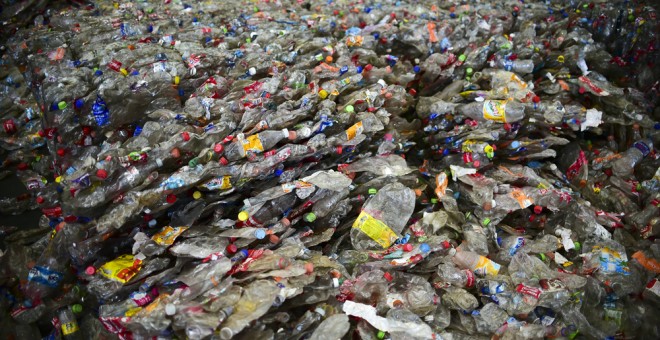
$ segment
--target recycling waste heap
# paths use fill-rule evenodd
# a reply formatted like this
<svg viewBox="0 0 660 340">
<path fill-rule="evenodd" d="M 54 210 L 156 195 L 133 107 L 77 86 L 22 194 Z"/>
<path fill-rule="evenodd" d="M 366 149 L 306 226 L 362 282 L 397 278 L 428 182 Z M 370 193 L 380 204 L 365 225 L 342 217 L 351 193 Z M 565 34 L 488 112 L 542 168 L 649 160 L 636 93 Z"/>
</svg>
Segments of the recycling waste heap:
<svg viewBox="0 0 660 340">
<path fill-rule="evenodd" d="M 13 215 L 38 208 L 43 214 L 35 226 L 3 226 L 0 230 L 0 329 L 8 339 L 623 339 L 660 339 L 660 242 L 660 183 L 659 28 L 653 1 L 356 1 L 332 0 L 162 1 L 4 1 L 0 104 L 2 177 L 15 172 L 29 193 L 0 200 L 0 212 Z"/>
</svg>

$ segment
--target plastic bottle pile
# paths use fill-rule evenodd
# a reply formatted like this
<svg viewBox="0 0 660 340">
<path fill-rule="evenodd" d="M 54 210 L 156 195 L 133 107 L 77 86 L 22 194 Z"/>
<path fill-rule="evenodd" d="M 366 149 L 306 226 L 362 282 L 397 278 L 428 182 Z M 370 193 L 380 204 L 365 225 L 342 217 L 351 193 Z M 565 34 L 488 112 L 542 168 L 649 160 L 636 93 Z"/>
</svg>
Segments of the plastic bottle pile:
<svg viewBox="0 0 660 340">
<path fill-rule="evenodd" d="M 225 1 L 167 1 L 55 2 L 22 27 L 17 20 L 29 5 L 44 6 L 44 1 L 18 2 L 5 8 L 3 16 L 14 14 L 2 53 L 2 167 L 5 175 L 15 170 L 30 194 L 0 201 L 4 215 L 38 208 L 44 213 L 37 228 L 2 227 L 0 324 L 5 335 L 19 339 L 165 338 L 196 339 L 424 339 L 659 338 L 660 266 L 660 156 L 654 148 L 660 141 L 658 24 L 655 9 L 637 1 L 478 1 Z"/>
</svg>

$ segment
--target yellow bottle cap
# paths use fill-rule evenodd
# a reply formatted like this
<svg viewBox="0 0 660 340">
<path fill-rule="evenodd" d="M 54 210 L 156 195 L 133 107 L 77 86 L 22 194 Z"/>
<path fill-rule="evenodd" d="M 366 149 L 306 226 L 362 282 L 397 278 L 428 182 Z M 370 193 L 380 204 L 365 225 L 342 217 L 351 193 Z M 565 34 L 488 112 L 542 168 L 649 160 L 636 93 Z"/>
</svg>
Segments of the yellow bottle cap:
<svg viewBox="0 0 660 340">
<path fill-rule="evenodd" d="M 180 77 L 179 76 L 175 76 L 173 81 L 175 85 L 178 85 L 180 81 Z"/>
<path fill-rule="evenodd" d="M 59 176 L 55 178 L 55 182 L 58 183 L 60 183 L 62 180 L 62 176 Z"/>
<path fill-rule="evenodd" d="M 320 92 L 318 93 L 321 98 L 324 99 L 328 97 L 328 93 L 327 91 L 322 89 L 322 90 L 318 91 Z"/>
<path fill-rule="evenodd" d="M 120 72 L 125 76 L 127 76 L 128 75 L 128 71 L 126 69 L 122 68 L 121 67 Z"/>
<path fill-rule="evenodd" d="M 244 211 L 241 211 L 238 215 L 238 219 L 241 221 L 246 221 L 249 217 L 249 216 L 248 212 Z"/>
<path fill-rule="evenodd" d="M 193 194 L 193 198 L 196 200 L 200 199 L 202 197 L 202 193 L 198 191 L 195 191 Z"/>
</svg>

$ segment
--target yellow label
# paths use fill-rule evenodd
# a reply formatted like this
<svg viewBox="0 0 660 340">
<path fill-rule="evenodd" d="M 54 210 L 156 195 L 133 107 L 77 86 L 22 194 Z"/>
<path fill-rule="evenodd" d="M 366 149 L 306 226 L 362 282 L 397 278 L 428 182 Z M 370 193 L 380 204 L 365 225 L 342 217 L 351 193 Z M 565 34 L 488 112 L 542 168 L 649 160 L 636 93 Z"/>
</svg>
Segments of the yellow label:
<svg viewBox="0 0 660 340">
<path fill-rule="evenodd" d="M 479 256 L 479 260 L 474 271 L 475 274 L 482 276 L 491 275 L 493 276 L 498 274 L 500 267 L 500 265 L 483 256 Z"/>
<path fill-rule="evenodd" d="M 485 100 L 483 106 L 483 117 L 486 119 L 497 122 L 505 123 L 506 121 L 505 112 L 505 108 L 507 101 L 505 100 Z"/>
<path fill-rule="evenodd" d="M 362 122 L 361 121 L 348 128 L 346 131 L 347 140 L 352 140 L 356 135 L 360 134 L 364 131 Z"/>
<path fill-rule="evenodd" d="M 232 185 L 230 180 L 232 176 L 226 175 L 224 177 L 223 175 L 222 182 L 220 188 L 221 189 L 228 189 L 232 188 Z"/>
<path fill-rule="evenodd" d="M 243 147 L 243 149 L 245 153 L 250 152 L 263 152 L 263 146 L 258 134 L 256 134 L 246 138 L 246 139 L 242 141 Z"/>
<path fill-rule="evenodd" d="M 156 234 L 152 236 L 152 240 L 156 243 L 160 245 L 168 245 L 168 246 L 173 244 L 176 238 L 190 227 L 185 226 L 177 227 L 165 226 L 161 231 Z"/>
<path fill-rule="evenodd" d="M 354 223 L 352 227 L 360 230 L 384 248 L 388 248 L 397 239 L 397 235 L 384 223 L 364 211 L 362 211 Z"/>
<path fill-rule="evenodd" d="M 106 263 L 100 267 L 100 274 L 110 279 L 124 283 L 128 282 L 132 278 L 140 271 L 142 264 L 142 260 L 135 259 L 133 255 L 122 255 L 115 259 Z"/>
<path fill-rule="evenodd" d="M 61 325 L 62 333 L 64 336 L 68 335 L 78 331 L 79 329 L 78 325 L 75 321 L 73 322 L 64 323 Z"/>
<path fill-rule="evenodd" d="M 143 307 L 134 307 L 136 308 L 132 308 L 126 311 L 125 314 L 126 317 L 131 317 L 136 314 L 143 309 L 141 308 Z"/>
</svg>

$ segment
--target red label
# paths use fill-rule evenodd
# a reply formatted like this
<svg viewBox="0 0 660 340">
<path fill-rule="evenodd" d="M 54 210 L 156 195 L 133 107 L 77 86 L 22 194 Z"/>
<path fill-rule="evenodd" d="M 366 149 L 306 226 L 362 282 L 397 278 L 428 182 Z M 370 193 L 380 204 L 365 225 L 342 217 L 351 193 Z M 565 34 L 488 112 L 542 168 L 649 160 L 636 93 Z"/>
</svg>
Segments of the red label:
<svg viewBox="0 0 660 340">
<path fill-rule="evenodd" d="M 526 295 L 532 296 L 538 299 L 542 291 L 540 289 L 523 285 L 524 284 L 519 284 L 516 289 L 519 292 Z"/>
<path fill-rule="evenodd" d="M 8 134 L 12 134 L 16 132 L 16 130 L 17 130 L 13 120 L 11 119 L 7 119 L 7 120 L 3 122 L 3 127 L 6 133 Z"/>
<path fill-rule="evenodd" d="M 62 210 L 60 206 L 58 206 L 56 207 L 50 208 L 46 208 L 42 209 L 43 214 L 47 216 L 48 217 L 60 217 L 62 214 Z"/>
<path fill-rule="evenodd" d="M 109 62 L 107 66 L 111 69 L 117 72 L 119 72 L 122 66 L 122 63 L 114 59 L 113 60 Z"/>
<path fill-rule="evenodd" d="M 474 286 L 475 282 L 475 277 L 472 271 L 466 269 L 465 272 L 467 277 L 466 284 L 466 288 L 470 288 Z"/>
<path fill-rule="evenodd" d="M 568 169 L 566 173 L 568 180 L 572 180 L 579 172 L 583 165 L 584 166 L 587 162 L 587 160 L 585 155 L 583 151 L 581 150 L 577 159 Z"/>
</svg>

